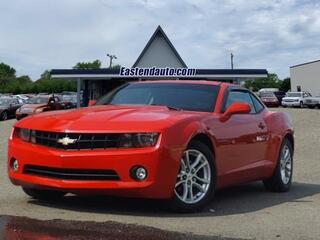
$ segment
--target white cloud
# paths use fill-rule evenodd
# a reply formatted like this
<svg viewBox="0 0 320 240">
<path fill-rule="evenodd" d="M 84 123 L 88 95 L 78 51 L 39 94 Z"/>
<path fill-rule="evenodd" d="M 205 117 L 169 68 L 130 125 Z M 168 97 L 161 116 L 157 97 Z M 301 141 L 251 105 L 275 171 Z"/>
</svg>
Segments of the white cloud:
<svg viewBox="0 0 320 240">
<path fill-rule="evenodd" d="M 305 0 L 264 0 L 260 1 L 250 0 L 231 0 L 219 1 L 201 0 L 171 1 L 141 0 L 137 1 L 81 0 L 32 0 L 26 1 L 18 0 L 0 2 L 0 20 L 1 24 L 0 33 L 0 60 L 9 64 L 16 68 L 19 74 L 30 74 L 35 80 L 45 69 L 56 68 L 69 68 L 79 61 L 100 59 L 107 65 L 106 52 L 118 55 L 117 63 L 127 66 L 131 66 L 155 29 L 160 23 L 188 66 L 202 68 L 229 68 L 229 55 L 231 51 L 235 53 L 235 66 L 239 68 L 266 68 L 270 71 L 278 73 L 282 78 L 289 75 L 289 66 L 299 63 L 320 58 L 320 6 L 319 1 Z"/>
</svg>

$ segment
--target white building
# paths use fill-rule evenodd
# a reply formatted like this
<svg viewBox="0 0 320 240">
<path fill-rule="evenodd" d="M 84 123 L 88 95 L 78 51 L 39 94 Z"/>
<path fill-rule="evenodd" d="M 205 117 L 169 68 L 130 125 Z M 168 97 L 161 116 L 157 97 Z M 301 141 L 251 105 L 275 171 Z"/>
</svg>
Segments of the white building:
<svg viewBox="0 0 320 240">
<path fill-rule="evenodd" d="M 320 60 L 316 60 L 318 61 L 314 61 L 301 64 L 290 67 L 291 85 L 291 91 L 305 91 L 309 92 L 314 96 L 320 96 Z"/>
</svg>

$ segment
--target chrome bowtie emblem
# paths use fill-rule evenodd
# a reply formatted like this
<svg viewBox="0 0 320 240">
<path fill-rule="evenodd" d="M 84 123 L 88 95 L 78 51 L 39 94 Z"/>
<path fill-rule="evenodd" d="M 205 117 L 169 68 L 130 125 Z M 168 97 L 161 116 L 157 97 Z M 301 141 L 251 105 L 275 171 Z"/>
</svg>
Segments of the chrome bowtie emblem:
<svg viewBox="0 0 320 240">
<path fill-rule="evenodd" d="M 72 139 L 68 137 L 63 137 L 65 138 L 58 139 L 57 142 L 63 144 L 61 145 L 67 146 L 67 145 L 75 143 L 77 140 L 78 139 Z"/>
</svg>

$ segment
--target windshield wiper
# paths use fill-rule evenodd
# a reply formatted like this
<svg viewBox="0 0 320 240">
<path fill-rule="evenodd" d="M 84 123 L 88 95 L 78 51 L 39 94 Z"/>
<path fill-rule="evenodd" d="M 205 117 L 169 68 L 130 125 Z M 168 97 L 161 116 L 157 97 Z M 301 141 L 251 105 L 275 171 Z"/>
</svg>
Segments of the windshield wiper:
<svg viewBox="0 0 320 240">
<path fill-rule="evenodd" d="M 168 108 L 170 110 L 179 111 L 183 111 L 183 109 L 174 107 L 167 105 L 153 104 L 149 104 L 152 106 L 164 106 Z"/>
</svg>

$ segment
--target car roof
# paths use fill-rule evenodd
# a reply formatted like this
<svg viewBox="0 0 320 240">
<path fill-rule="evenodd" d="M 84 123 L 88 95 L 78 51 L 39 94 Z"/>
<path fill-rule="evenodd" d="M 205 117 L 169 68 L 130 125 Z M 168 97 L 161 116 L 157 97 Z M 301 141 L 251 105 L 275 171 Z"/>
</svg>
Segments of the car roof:
<svg viewBox="0 0 320 240">
<path fill-rule="evenodd" d="M 231 86 L 237 86 L 234 84 L 223 82 L 216 81 L 198 80 L 145 80 L 147 81 L 132 82 L 133 84 L 148 83 L 152 83 L 150 84 L 157 83 L 167 83 L 184 84 L 191 84 L 208 85 L 213 85 L 218 86 L 222 85 Z"/>
</svg>

